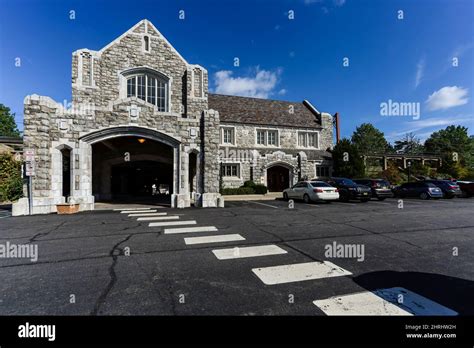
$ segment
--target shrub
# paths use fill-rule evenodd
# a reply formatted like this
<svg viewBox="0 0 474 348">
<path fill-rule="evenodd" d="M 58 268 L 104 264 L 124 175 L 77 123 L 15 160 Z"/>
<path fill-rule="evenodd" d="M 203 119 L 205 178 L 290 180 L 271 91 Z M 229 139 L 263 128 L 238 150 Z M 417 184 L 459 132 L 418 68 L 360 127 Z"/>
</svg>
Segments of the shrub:
<svg viewBox="0 0 474 348">
<path fill-rule="evenodd" d="M 14 201 L 22 197 L 23 191 L 23 180 L 21 177 L 21 162 L 15 160 L 11 154 L 0 154 L 0 201 Z"/>
<path fill-rule="evenodd" d="M 237 188 L 225 188 L 222 190 L 222 194 L 225 195 L 241 195 L 254 194 L 254 190 L 252 188 L 246 187 L 241 187 Z"/>
<path fill-rule="evenodd" d="M 251 180 L 247 180 L 249 181 L 245 181 L 243 185 L 243 187 L 246 187 L 255 188 L 256 184 Z"/>
<path fill-rule="evenodd" d="M 268 191 L 266 186 L 262 184 L 257 184 L 254 186 L 254 190 L 256 194 L 266 194 Z"/>
</svg>

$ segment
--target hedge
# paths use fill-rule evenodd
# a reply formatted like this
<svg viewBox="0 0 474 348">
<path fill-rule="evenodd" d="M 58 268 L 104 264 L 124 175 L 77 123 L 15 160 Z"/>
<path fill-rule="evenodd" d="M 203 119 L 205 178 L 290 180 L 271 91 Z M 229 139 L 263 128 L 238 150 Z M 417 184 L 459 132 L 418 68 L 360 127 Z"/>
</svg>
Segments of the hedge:
<svg viewBox="0 0 474 348">
<path fill-rule="evenodd" d="M 238 195 L 259 194 L 266 194 L 268 190 L 266 186 L 261 184 L 256 184 L 252 181 L 249 180 L 244 183 L 244 185 L 238 188 L 225 188 L 221 190 L 221 194 L 226 195 Z"/>
<path fill-rule="evenodd" d="M 17 200 L 22 197 L 23 193 L 23 180 L 21 177 L 21 162 L 15 160 L 11 154 L 5 153 L 7 154 L 0 154 L 0 202 L 9 201 L 13 201 Z"/>
</svg>

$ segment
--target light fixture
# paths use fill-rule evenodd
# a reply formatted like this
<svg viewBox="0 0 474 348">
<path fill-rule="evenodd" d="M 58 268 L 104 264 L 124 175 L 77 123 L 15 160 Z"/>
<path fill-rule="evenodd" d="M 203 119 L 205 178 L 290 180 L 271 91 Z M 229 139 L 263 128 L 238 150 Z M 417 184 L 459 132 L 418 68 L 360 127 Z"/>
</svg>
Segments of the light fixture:
<svg viewBox="0 0 474 348">
<path fill-rule="evenodd" d="M 143 138 L 139 138 L 138 141 L 139 143 L 143 144 L 146 140 Z"/>
</svg>

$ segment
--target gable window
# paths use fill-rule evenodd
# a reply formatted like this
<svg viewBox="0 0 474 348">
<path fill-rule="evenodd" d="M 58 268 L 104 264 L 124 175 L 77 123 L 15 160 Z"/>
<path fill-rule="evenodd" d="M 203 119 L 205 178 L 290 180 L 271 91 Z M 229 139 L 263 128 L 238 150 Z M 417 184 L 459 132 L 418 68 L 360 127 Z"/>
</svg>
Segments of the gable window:
<svg viewBox="0 0 474 348">
<path fill-rule="evenodd" d="M 257 145 L 270 146 L 278 146 L 279 141 L 278 136 L 278 131 L 274 130 L 270 130 L 260 129 L 256 131 L 256 141 Z"/>
<path fill-rule="evenodd" d="M 144 42 L 144 49 L 147 53 L 148 52 L 150 51 L 149 44 L 149 38 L 148 36 L 144 36 L 143 38 Z"/>
<path fill-rule="evenodd" d="M 167 101 L 168 97 L 168 82 L 161 78 L 148 74 L 137 74 L 127 78 L 127 97 L 136 97 L 156 106 L 157 106 L 158 110 L 164 112 L 168 111 L 168 105 Z"/>
<path fill-rule="evenodd" d="M 299 147 L 310 148 L 318 148 L 318 133 L 316 132 L 298 132 L 298 145 Z"/>
<path fill-rule="evenodd" d="M 223 127 L 222 130 L 222 144 L 233 145 L 234 145 L 234 128 L 227 127 Z"/>
<path fill-rule="evenodd" d="M 222 164 L 221 169 L 221 173 L 223 177 L 240 177 L 240 168 L 239 164 Z"/>
</svg>

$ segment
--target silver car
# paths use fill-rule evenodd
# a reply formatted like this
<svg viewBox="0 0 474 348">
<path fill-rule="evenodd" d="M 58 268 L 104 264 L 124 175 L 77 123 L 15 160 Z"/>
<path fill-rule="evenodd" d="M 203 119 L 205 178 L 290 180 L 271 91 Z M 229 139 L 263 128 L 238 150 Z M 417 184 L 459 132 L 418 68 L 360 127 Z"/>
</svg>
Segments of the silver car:
<svg viewBox="0 0 474 348">
<path fill-rule="evenodd" d="M 283 197 L 285 200 L 294 199 L 302 199 L 306 203 L 313 201 L 331 201 L 338 200 L 339 196 L 338 189 L 322 181 L 315 181 L 303 181 L 299 182 L 292 187 L 284 190 L 283 193 Z"/>
</svg>

